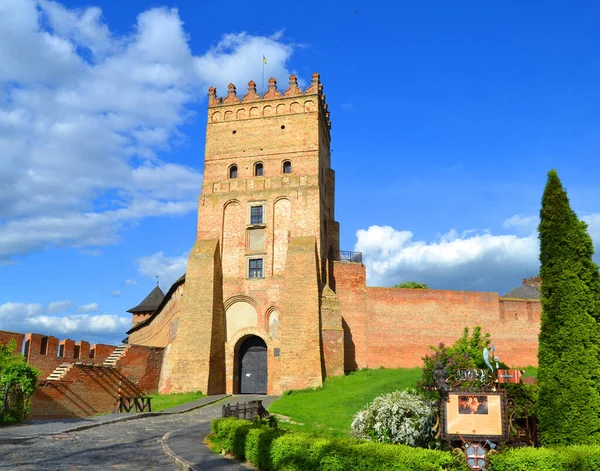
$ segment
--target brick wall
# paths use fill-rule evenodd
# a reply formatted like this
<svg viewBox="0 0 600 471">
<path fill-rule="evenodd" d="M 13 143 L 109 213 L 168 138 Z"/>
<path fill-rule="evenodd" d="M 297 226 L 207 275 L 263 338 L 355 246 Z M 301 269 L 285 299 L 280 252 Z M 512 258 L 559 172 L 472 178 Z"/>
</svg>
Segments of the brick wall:
<svg viewBox="0 0 600 471">
<path fill-rule="evenodd" d="M 316 254 L 316 241 L 314 237 L 300 237 L 291 239 L 287 255 L 284 298 L 280 322 L 281 348 L 281 388 L 277 393 L 290 389 L 300 389 L 322 385 L 323 370 L 319 327 L 320 323 L 318 268 Z"/>
<path fill-rule="evenodd" d="M 71 364 L 61 380 L 54 381 L 42 380 L 34 395 L 29 419 L 50 419 L 84 417 L 101 413 L 114 412 L 117 406 L 119 395 L 128 396 L 148 395 L 157 392 L 163 353 L 163 348 L 138 346 L 129 346 L 124 355 L 117 361 L 115 368 L 96 365 Z"/>
<path fill-rule="evenodd" d="M 5 344 L 11 339 L 15 339 L 17 343 L 17 352 L 23 352 L 28 363 L 37 368 L 42 372 L 41 378 L 45 378 L 57 367 L 62 363 L 80 361 L 90 364 L 101 364 L 112 352 L 116 347 L 112 345 L 98 344 L 90 346 L 89 342 L 83 340 L 78 342 L 68 339 L 60 341 L 56 337 L 33 333 L 24 334 L 0 331 L 0 343 Z"/>
<path fill-rule="evenodd" d="M 0 331 L 0 345 L 7 345 L 10 340 L 15 340 L 16 344 L 16 352 L 21 353 L 23 349 L 23 344 L 25 336 L 24 334 L 17 333 L 5 331 Z"/>
<path fill-rule="evenodd" d="M 163 358 L 164 348 L 158 347 L 150 347 L 135 345 L 130 345 L 126 351 L 116 363 L 115 367 L 127 382 L 129 388 L 140 391 L 146 394 L 152 394 L 158 391 L 160 372 Z"/>
</svg>

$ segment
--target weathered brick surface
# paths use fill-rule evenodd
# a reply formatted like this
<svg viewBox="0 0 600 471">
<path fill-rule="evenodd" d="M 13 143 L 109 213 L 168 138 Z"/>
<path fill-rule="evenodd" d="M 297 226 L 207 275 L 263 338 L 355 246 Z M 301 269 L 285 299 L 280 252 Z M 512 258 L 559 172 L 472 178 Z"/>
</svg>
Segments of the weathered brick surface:
<svg viewBox="0 0 600 471">
<path fill-rule="evenodd" d="M 339 301 L 335 293 L 328 285 L 323 288 L 321 299 L 321 333 L 322 355 L 322 361 L 324 368 L 324 377 L 344 375 L 344 331 L 342 325 L 341 311 Z"/>
<path fill-rule="evenodd" d="M 186 286 L 176 332 L 172 341 L 165 350 L 160 385 L 161 392 L 175 392 L 197 390 L 210 394 L 220 393 L 225 390 L 225 336 L 221 271 L 218 240 L 198 240 L 190 253 L 186 275 Z"/>
<path fill-rule="evenodd" d="M 299 389 L 318 386 L 322 384 L 322 368 L 320 346 L 319 317 L 319 290 L 316 253 L 316 242 L 314 237 L 299 237 L 291 239 L 286 260 L 286 282 L 280 328 L 281 338 L 281 392 L 290 389 Z"/>
<path fill-rule="evenodd" d="M 127 387 L 148 394 L 156 393 L 158 389 L 161 367 L 163 359 L 164 348 L 158 347 L 150 347 L 135 345 L 131 345 L 127 349 L 124 355 L 116 362 L 115 367 L 127 382 Z"/>
</svg>

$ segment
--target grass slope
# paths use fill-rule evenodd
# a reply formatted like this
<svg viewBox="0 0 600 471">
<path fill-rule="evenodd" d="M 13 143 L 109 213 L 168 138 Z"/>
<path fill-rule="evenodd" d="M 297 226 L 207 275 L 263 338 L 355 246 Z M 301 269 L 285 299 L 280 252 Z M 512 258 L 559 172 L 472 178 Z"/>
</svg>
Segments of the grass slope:
<svg viewBox="0 0 600 471">
<path fill-rule="evenodd" d="M 334 437 L 342 437 L 349 436 L 350 427 L 354 414 L 368 404 L 377 396 L 394 391 L 414 387 L 416 381 L 420 379 L 422 372 L 421 367 L 412 369 L 383 369 L 355 371 L 346 376 L 327 378 L 323 386 L 319 388 L 287 392 L 269 407 L 269 412 L 283 415 L 303 425 L 280 422 L 281 427 L 307 432 L 321 436 Z"/>
<path fill-rule="evenodd" d="M 205 396 L 205 394 L 198 392 L 189 392 L 187 393 L 161 394 L 155 394 L 151 395 L 151 401 L 152 411 L 156 412 L 197 400 Z"/>
</svg>

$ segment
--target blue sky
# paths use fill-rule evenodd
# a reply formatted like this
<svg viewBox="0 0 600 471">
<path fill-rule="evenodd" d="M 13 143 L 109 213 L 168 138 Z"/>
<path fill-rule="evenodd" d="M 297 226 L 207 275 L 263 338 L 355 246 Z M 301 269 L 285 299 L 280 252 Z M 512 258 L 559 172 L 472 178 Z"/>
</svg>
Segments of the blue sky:
<svg viewBox="0 0 600 471">
<path fill-rule="evenodd" d="M 370 285 L 384 286 L 408 280 L 424 281 L 433 288 L 507 292 L 538 271 L 537 215 L 547 171 L 556 167 L 577 213 L 587 221 L 596 245 L 600 240 L 599 150 L 600 6 L 595 2 L 459 2 L 303 2 L 206 4 L 202 2 L 150 3 L 138 1 L 47 1 L 5 0 L 0 3 L 0 217 L 0 330 L 40 332 L 89 341 L 120 342 L 131 321 L 125 311 L 139 303 L 154 286 L 157 274 L 164 290 L 185 271 L 186 257 L 195 239 L 196 201 L 201 189 L 208 86 L 215 85 L 221 96 L 231 81 L 242 95 L 250 78 L 261 84 L 262 55 L 267 57 L 265 80 L 274 75 L 283 90 L 292 71 L 306 87 L 313 72 L 319 71 L 332 115 L 332 162 L 337 178 L 336 218 L 341 224 L 341 248 L 363 252 Z"/>
</svg>

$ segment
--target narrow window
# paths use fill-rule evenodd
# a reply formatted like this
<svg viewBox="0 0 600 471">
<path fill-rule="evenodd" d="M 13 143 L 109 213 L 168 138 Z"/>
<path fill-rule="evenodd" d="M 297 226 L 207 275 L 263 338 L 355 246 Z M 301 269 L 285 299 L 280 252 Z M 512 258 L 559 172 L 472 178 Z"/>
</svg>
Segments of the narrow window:
<svg viewBox="0 0 600 471">
<path fill-rule="evenodd" d="M 233 179 L 237 178 L 238 174 L 238 169 L 236 165 L 232 165 L 229 170 L 229 178 Z"/>
<path fill-rule="evenodd" d="M 41 355 L 46 355 L 47 353 L 48 336 L 45 337 L 43 337 L 41 341 L 40 352 Z"/>
<path fill-rule="evenodd" d="M 263 259 L 250 259 L 249 262 L 249 278 L 262 278 L 263 276 Z"/>
<path fill-rule="evenodd" d="M 284 174 L 288 174 L 291 173 L 291 163 L 290 161 L 287 161 L 283 162 L 283 172 Z"/>
<path fill-rule="evenodd" d="M 250 222 L 252 225 L 257 224 L 262 224 L 263 222 L 263 206 L 252 206 L 251 209 L 251 213 Z"/>
<path fill-rule="evenodd" d="M 255 166 L 254 171 L 254 175 L 257 176 L 263 176 L 263 164 L 261 163 L 256 163 Z"/>
</svg>

